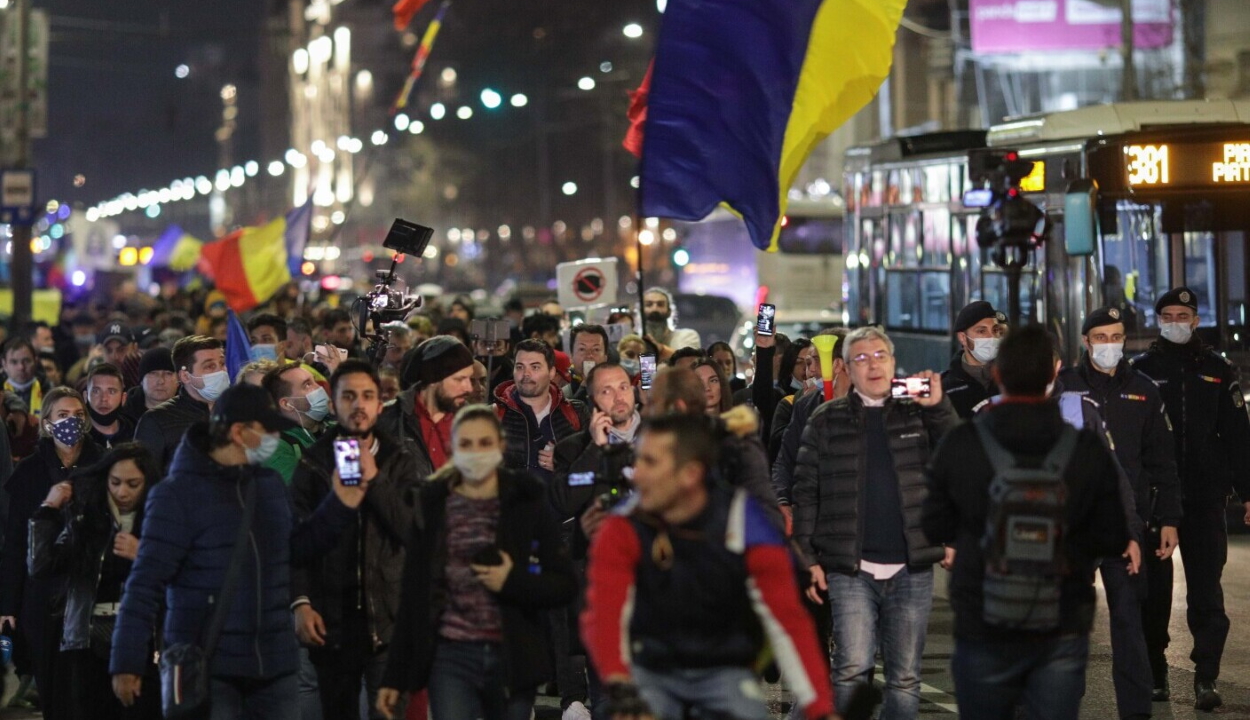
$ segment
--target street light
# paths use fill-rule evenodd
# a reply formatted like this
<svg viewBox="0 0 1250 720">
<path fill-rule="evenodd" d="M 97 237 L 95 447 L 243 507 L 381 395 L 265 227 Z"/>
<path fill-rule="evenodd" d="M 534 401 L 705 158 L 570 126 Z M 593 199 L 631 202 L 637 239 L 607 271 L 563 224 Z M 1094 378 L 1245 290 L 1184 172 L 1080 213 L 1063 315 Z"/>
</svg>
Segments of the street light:
<svg viewBox="0 0 1250 720">
<path fill-rule="evenodd" d="M 401 132 L 407 130 L 410 124 L 410 119 L 405 113 L 398 113 L 394 119 L 394 124 L 396 129 Z"/>
<path fill-rule="evenodd" d="M 271 176 L 277 177 L 282 175 L 285 170 L 285 166 L 283 162 L 275 160 L 269 163 L 268 167 L 268 171 Z"/>
<path fill-rule="evenodd" d="M 183 79 L 189 76 L 190 70 L 189 66 L 185 64 L 181 64 L 176 67 L 175 74 L 178 79 Z"/>
<path fill-rule="evenodd" d="M 570 181 L 564 183 L 561 188 L 564 195 L 569 196 L 575 195 L 578 190 L 578 187 L 576 183 Z"/>
<path fill-rule="evenodd" d="M 480 98 L 484 107 L 491 110 L 498 108 L 502 103 L 502 96 L 496 91 L 490 88 L 487 88 L 481 91 Z"/>
<path fill-rule="evenodd" d="M 463 120 L 466 120 L 471 118 L 473 114 L 472 108 L 468 106 L 461 106 L 457 111 L 457 117 Z"/>
<path fill-rule="evenodd" d="M 526 95 L 521 93 L 517 93 L 511 96 L 510 102 L 512 106 L 518 108 L 526 106 L 528 103 L 528 99 Z"/>
<path fill-rule="evenodd" d="M 637 39 L 643 36 L 643 28 L 637 23 L 629 23 L 624 27 L 622 31 L 626 38 Z"/>
<path fill-rule="evenodd" d="M 441 103 L 434 103 L 430 108 L 430 117 L 434 120 L 440 120 L 444 118 L 446 113 L 446 107 Z"/>
<path fill-rule="evenodd" d="M 594 89 L 596 84 L 595 80 L 588 76 L 586 76 L 579 79 L 578 84 L 578 89 L 585 91 L 590 91 Z"/>
<path fill-rule="evenodd" d="M 412 134 L 420 134 L 424 131 L 425 127 L 423 122 L 419 120 L 414 120 L 409 127 L 409 132 Z"/>
</svg>

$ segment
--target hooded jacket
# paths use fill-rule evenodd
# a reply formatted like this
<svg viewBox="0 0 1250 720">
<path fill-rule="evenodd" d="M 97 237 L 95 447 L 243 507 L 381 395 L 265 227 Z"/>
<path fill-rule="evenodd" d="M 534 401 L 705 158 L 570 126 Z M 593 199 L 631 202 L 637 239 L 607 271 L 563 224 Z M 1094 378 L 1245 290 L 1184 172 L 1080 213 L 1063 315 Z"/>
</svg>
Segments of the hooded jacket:
<svg viewBox="0 0 1250 720">
<path fill-rule="evenodd" d="M 222 634 L 209 666 L 211 675 L 245 678 L 272 678 L 295 672 L 298 666 L 297 647 L 289 610 L 291 564 L 306 564 L 331 548 L 356 515 L 331 493 L 306 521 L 296 524 L 293 520 L 288 491 L 277 472 L 252 465 L 223 466 L 210 457 L 208 423 L 196 423 L 178 447 L 166 479 L 149 490 L 145 511 L 144 537 L 124 591 L 114 633 L 110 673 L 142 674 L 147 664 L 149 643 L 162 601 L 166 606 L 164 637 L 167 644 L 200 642 L 223 584 L 242 517 L 246 483 L 257 483 L 255 519 L 247 538 L 252 551 L 245 554 L 237 588 L 229 603 Z"/>
</svg>

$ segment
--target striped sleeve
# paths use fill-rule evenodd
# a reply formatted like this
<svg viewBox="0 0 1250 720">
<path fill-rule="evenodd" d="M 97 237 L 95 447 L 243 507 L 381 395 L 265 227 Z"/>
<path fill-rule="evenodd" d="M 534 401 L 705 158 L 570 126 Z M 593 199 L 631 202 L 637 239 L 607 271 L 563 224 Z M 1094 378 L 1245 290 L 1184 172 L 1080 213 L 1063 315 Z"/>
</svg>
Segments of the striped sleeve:
<svg viewBox="0 0 1250 720">
<path fill-rule="evenodd" d="M 793 691 L 807 718 L 823 718 L 833 713 L 833 694 L 827 666 L 820 650 L 812 620 L 801 603 L 791 557 L 781 537 L 771 526 L 755 502 L 740 492 L 730 512 L 729 549 L 742 552 L 748 573 L 747 588 L 753 608 L 767 635 L 779 668 Z"/>
<path fill-rule="evenodd" d="M 629 628 L 633 612 L 637 568 L 641 555 L 641 546 L 636 533 L 626 518 L 612 515 L 604 521 L 591 546 L 587 571 L 588 584 L 585 607 L 580 618 L 580 627 L 583 643 L 600 678 L 606 681 L 630 678 L 630 647 Z"/>
</svg>

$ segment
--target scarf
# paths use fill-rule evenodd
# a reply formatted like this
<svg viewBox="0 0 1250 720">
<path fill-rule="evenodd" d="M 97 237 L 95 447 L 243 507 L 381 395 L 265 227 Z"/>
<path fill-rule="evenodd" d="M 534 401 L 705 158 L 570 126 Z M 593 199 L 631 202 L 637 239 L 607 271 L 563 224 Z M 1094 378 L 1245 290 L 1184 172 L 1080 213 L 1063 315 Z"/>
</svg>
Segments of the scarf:
<svg viewBox="0 0 1250 720">
<path fill-rule="evenodd" d="M 30 395 L 29 406 L 30 411 L 33 417 L 40 417 L 42 406 L 42 388 L 40 383 L 33 377 L 31 381 L 23 386 L 18 386 L 11 380 L 6 379 L 3 387 L 6 392 L 15 394 L 20 396 L 29 390 Z"/>
</svg>

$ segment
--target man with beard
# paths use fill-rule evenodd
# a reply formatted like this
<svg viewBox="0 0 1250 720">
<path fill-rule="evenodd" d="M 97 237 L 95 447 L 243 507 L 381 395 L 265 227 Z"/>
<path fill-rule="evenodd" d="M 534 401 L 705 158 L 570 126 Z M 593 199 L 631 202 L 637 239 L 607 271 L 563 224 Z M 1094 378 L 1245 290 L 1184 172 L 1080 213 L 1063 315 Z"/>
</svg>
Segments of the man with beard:
<svg viewBox="0 0 1250 720">
<path fill-rule="evenodd" d="M 998 389 L 991 375 L 992 364 L 996 357 L 1006 318 L 986 301 L 976 301 L 965 306 L 958 314 L 953 328 L 960 350 L 941 377 L 944 392 L 949 398 L 960 418 L 969 420 L 983 402 L 998 394 Z"/>
<path fill-rule="evenodd" d="M 703 347 L 699 335 L 695 330 L 675 327 L 676 320 L 672 297 L 667 290 L 654 286 L 644 293 L 645 331 L 644 338 L 656 347 L 659 360 L 666 363 L 676 350 L 686 347 L 699 348 Z"/>
<path fill-rule="evenodd" d="M 473 356 L 466 346 L 450 336 L 435 336 L 420 344 L 413 352 L 403 369 L 402 382 L 410 388 L 400 394 L 395 404 L 384 409 L 378 426 L 391 437 L 404 437 L 414 441 L 420 457 L 435 471 L 451 458 L 451 428 L 456 411 L 465 405 L 472 390 Z"/>
<path fill-rule="evenodd" d="M 139 370 L 141 379 L 140 384 L 129 390 L 121 409 L 136 425 L 143 414 L 170 399 L 177 393 L 179 386 L 175 367 L 170 349 L 163 347 L 155 347 L 144 352 L 140 361 Z"/>
<path fill-rule="evenodd" d="M 121 410 L 124 395 L 122 373 L 118 368 L 108 363 L 103 363 L 93 368 L 88 374 L 85 394 L 92 425 L 90 433 L 93 440 L 103 448 L 108 449 L 114 446 L 131 440 L 134 435 L 135 425 Z"/>
<path fill-rule="evenodd" d="M 379 377 L 370 363 L 349 359 L 340 364 L 330 379 L 338 424 L 326 432 L 306 453 L 295 472 L 292 488 L 297 518 L 309 517 L 333 489 L 333 475 L 336 470 L 334 441 L 352 438 L 358 442 L 361 455 L 375 457 L 376 473 L 370 480 L 359 513 L 359 522 L 350 526 L 339 538 L 337 545 L 316 563 L 293 573 L 292 590 L 296 632 L 316 668 L 323 717 L 328 718 L 359 716 L 359 700 L 362 678 L 370 696 L 369 707 L 374 706 L 399 605 L 399 585 L 395 580 L 403 572 L 405 545 L 413 519 L 413 508 L 404 496 L 434 470 L 408 440 L 387 434 L 376 427 L 382 408 Z M 283 376 L 308 376 L 296 365 L 287 369 Z"/>
<path fill-rule="evenodd" d="M 555 353 L 549 345 L 539 340 L 525 340 L 517 345 L 514 362 L 513 381 L 503 384 L 496 390 L 495 397 L 506 440 L 504 466 L 516 470 L 526 469 L 548 484 L 552 481 L 554 466 L 554 445 L 585 427 L 583 405 L 567 400 L 555 382 Z"/>
</svg>

